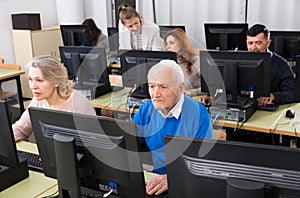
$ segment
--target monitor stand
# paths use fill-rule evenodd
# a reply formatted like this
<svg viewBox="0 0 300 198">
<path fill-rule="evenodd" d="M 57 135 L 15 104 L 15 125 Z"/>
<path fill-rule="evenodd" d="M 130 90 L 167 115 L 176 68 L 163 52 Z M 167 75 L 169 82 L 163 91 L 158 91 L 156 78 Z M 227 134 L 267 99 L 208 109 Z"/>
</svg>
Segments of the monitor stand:
<svg viewBox="0 0 300 198">
<path fill-rule="evenodd" d="M 241 198 L 239 197 L 248 198 L 254 198 L 252 197 L 259 198 L 263 198 L 265 197 L 264 188 L 265 187 L 264 183 L 243 179 L 237 178 L 228 178 L 227 181 L 227 191 L 226 198 Z"/>
<path fill-rule="evenodd" d="M 75 148 L 75 142 L 74 138 L 57 134 L 54 134 L 53 138 L 54 140 L 54 148 L 56 164 L 56 168 L 58 184 L 58 189 L 59 195 L 55 198 L 68 198 L 72 197 L 73 198 L 104 197 L 104 193 L 90 188 L 84 187 L 80 185 L 80 178 L 78 168 L 78 161 L 80 157 L 76 155 Z M 109 198 L 120 198 L 119 196 L 111 195 L 110 194 Z"/>
<path fill-rule="evenodd" d="M 26 161 L 21 161 L 20 163 L 15 166 L 10 167 L 2 165 L 0 165 L 0 192 L 5 189 L 21 181 L 29 176 L 28 168 L 27 163 Z"/>
</svg>

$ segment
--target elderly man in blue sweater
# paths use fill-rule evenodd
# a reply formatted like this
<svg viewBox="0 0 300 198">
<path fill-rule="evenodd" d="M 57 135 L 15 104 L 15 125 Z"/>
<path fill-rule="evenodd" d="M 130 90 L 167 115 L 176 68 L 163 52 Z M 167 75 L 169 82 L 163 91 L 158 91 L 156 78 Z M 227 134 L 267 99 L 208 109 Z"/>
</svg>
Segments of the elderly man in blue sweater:
<svg viewBox="0 0 300 198">
<path fill-rule="evenodd" d="M 271 92 L 269 97 L 260 97 L 258 103 L 260 105 L 266 106 L 265 105 L 273 103 L 278 104 L 282 104 L 291 103 L 295 101 L 295 96 L 294 98 L 295 90 L 295 81 L 293 73 L 291 69 L 286 60 L 274 52 L 269 51 L 268 48 L 271 42 L 270 36 L 270 32 L 265 25 L 259 24 L 255 24 L 248 30 L 247 35 L 247 45 L 248 51 L 261 52 L 270 52 L 272 59 L 272 71 Z"/>
<path fill-rule="evenodd" d="M 147 145 L 152 153 L 152 159 L 154 167 L 154 172 L 159 174 L 146 184 L 146 191 L 149 195 L 162 193 L 168 189 L 166 170 L 166 160 L 164 150 L 164 136 L 168 135 L 185 136 L 197 138 L 213 138 L 212 129 L 210 118 L 206 109 L 202 104 L 192 99 L 184 94 L 185 89 L 184 76 L 183 72 L 179 65 L 174 61 L 170 60 L 163 60 L 151 68 L 148 74 L 148 83 L 151 100 L 141 106 L 138 112 L 132 117 L 133 121 L 137 123 L 140 137 L 144 137 Z"/>
</svg>

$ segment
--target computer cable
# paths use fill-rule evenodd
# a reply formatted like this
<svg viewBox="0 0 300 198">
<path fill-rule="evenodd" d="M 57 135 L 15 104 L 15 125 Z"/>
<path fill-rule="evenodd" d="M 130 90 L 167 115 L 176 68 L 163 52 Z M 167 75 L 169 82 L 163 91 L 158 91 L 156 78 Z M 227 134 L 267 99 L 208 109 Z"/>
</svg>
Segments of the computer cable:
<svg viewBox="0 0 300 198">
<path fill-rule="evenodd" d="M 295 143 L 297 146 L 297 140 L 298 138 L 297 133 L 297 129 L 295 125 L 296 122 L 292 122 L 292 126 L 295 134 Z"/>
<path fill-rule="evenodd" d="M 283 124 L 277 123 L 272 131 L 270 131 L 270 132 L 272 139 L 272 144 L 275 145 L 274 136 L 274 134 L 277 134 L 275 132 L 278 126 L 283 125 L 281 126 L 286 125 L 291 123 L 289 122 L 285 122 L 287 123 L 281 123 Z"/>
<path fill-rule="evenodd" d="M 129 110 L 129 120 L 132 121 L 132 116 L 134 112 L 136 105 L 137 104 L 133 104 L 131 108 L 130 107 Z M 131 109 L 133 110 L 131 112 L 130 108 Z"/>
<path fill-rule="evenodd" d="M 111 196 L 110 195 L 113 191 L 113 189 L 110 189 L 110 191 L 104 194 L 103 197 L 104 198 Z"/>
<path fill-rule="evenodd" d="M 245 121 L 242 122 L 240 126 L 239 125 L 242 120 L 242 118 L 240 118 L 237 122 L 232 134 L 231 135 L 230 139 L 234 137 L 234 136 L 242 127 L 244 125 Z"/>
<path fill-rule="evenodd" d="M 127 106 L 128 108 L 130 104 L 127 103 L 129 103 L 129 99 L 136 90 L 137 89 L 137 85 L 135 83 L 134 86 L 129 92 L 127 96 L 127 101 L 126 99 L 125 107 L 126 111 L 128 111 Z"/>
<path fill-rule="evenodd" d="M 106 110 L 106 108 L 110 107 L 108 106 L 110 105 L 114 102 L 120 102 L 120 100 L 121 102 L 120 97 L 126 95 L 127 93 L 120 95 L 116 97 L 112 98 L 112 100 L 108 103 L 101 109 Z M 120 106 L 124 105 L 124 103 L 120 105 L 116 108 L 119 109 L 120 107 Z"/>
</svg>

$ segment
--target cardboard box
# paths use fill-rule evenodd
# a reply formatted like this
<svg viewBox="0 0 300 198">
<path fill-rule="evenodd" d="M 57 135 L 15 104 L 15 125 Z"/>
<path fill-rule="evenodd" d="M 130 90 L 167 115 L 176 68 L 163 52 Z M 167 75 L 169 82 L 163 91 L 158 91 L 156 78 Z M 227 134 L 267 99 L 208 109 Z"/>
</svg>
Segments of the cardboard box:
<svg viewBox="0 0 300 198">
<path fill-rule="evenodd" d="M 13 29 L 33 30 L 41 30 L 40 14 L 38 13 L 22 13 L 18 14 L 12 14 L 12 19 Z"/>
</svg>

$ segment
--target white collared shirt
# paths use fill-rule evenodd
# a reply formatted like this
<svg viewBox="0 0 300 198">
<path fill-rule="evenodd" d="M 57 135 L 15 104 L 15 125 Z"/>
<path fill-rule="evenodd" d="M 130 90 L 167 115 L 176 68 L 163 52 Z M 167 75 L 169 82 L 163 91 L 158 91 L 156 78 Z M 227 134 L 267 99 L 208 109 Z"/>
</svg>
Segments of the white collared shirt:
<svg viewBox="0 0 300 198">
<path fill-rule="evenodd" d="M 182 110 L 182 106 L 184 101 L 184 94 L 182 94 L 179 99 L 176 105 L 171 109 L 169 113 L 165 116 L 162 111 L 159 111 L 159 112 L 162 116 L 163 118 L 167 118 L 176 117 L 174 118 L 178 119 Z"/>
</svg>

